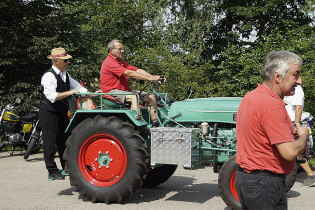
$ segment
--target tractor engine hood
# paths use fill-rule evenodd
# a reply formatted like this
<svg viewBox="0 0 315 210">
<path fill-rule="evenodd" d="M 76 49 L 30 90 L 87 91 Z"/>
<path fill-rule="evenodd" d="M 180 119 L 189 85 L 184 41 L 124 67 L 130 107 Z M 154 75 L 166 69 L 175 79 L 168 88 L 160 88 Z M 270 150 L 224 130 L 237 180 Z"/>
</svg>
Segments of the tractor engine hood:
<svg viewBox="0 0 315 210">
<path fill-rule="evenodd" d="M 178 122 L 212 122 L 231 123 L 236 124 L 236 114 L 240 103 L 243 97 L 213 97 L 211 98 L 205 98 L 189 99 L 182 101 L 177 101 L 172 104 L 168 113 L 169 118 L 173 119 Z"/>
</svg>

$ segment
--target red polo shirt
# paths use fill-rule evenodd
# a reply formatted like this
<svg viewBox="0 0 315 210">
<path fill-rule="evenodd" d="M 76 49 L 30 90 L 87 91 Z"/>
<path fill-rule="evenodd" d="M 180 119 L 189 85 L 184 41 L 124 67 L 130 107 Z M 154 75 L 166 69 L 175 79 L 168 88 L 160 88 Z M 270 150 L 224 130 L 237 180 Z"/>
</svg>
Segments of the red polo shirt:
<svg viewBox="0 0 315 210">
<path fill-rule="evenodd" d="M 238 109 L 236 125 L 237 141 L 237 146 L 236 161 L 241 167 L 248 171 L 257 170 L 268 170 L 280 174 L 288 174 L 293 169 L 295 162 L 286 160 L 282 157 L 277 149 L 275 144 L 294 141 L 293 128 L 292 123 L 285 109 L 285 104 L 281 98 L 269 89 L 266 85 L 262 84 L 252 91 L 245 95 Z"/>
<path fill-rule="evenodd" d="M 125 61 L 121 59 L 116 59 L 110 55 L 109 54 L 103 62 L 101 68 L 100 76 L 101 88 L 102 92 L 108 92 L 114 89 L 117 89 L 125 91 L 130 91 L 129 86 L 128 77 L 123 74 L 127 69 L 130 70 L 136 71 L 138 69 L 135 67 L 130 65 Z"/>
</svg>

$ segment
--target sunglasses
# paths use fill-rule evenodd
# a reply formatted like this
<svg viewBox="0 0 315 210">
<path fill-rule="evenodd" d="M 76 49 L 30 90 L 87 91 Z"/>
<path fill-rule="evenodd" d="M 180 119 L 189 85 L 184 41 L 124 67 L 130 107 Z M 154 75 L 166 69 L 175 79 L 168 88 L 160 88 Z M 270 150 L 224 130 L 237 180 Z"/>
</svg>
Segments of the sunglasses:
<svg viewBox="0 0 315 210">
<path fill-rule="evenodd" d="M 120 50 L 121 51 L 125 49 L 123 48 L 112 48 L 115 49 Z"/>
<path fill-rule="evenodd" d="M 70 59 L 63 59 L 65 63 L 70 61 Z"/>
</svg>

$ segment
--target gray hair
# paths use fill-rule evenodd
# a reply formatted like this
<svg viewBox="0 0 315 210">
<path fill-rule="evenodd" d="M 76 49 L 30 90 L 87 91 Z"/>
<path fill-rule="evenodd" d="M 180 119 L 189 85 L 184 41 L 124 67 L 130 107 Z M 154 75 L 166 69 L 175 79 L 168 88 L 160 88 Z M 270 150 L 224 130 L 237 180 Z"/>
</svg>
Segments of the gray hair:
<svg viewBox="0 0 315 210">
<path fill-rule="evenodd" d="M 264 59 L 263 64 L 262 74 L 265 81 L 271 80 L 275 72 L 276 72 L 282 76 L 286 76 L 285 75 L 290 68 L 290 64 L 296 64 L 300 66 L 301 68 L 302 64 L 302 60 L 299 56 L 292 52 L 288 51 L 270 51 Z"/>
<path fill-rule="evenodd" d="M 115 39 L 111 41 L 110 41 L 107 46 L 108 52 L 110 52 L 110 50 L 115 48 L 115 44 L 116 42 L 121 43 L 123 43 L 119 40 Z"/>
</svg>

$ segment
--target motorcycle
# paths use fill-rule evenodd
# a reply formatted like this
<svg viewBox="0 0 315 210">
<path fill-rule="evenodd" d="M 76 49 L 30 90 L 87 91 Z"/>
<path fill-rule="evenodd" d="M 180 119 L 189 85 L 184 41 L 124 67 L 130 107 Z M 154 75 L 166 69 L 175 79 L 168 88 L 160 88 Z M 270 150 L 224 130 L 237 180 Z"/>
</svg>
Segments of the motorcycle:
<svg viewBox="0 0 315 210">
<path fill-rule="evenodd" d="M 16 109 L 16 105 L 21 103 L 21 99 L 17 98 L 15 101 L 15 105 L 9 104 L 5 106 L 0 108 L 1 115 L 0 116 L 0 150 L 6 147 L 11 146 L 13 151 L 9 154 L 12 155 L 17 147 L 21 148 L 21 153 L 24 148 L 26 151 L 24 155 L 24 159 L 27 159 L 31 153 L 36 153 L 41 149 L 42 145 L 42 141 L 41 130 L 40 130 L 38 117 L 39 109 L 33 107 L 32 111 L 21 116 L 15 115 Z"/>
</svg>

